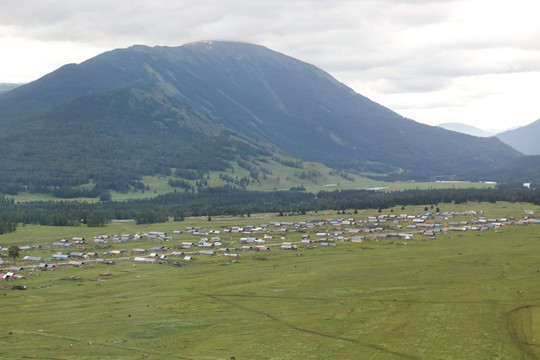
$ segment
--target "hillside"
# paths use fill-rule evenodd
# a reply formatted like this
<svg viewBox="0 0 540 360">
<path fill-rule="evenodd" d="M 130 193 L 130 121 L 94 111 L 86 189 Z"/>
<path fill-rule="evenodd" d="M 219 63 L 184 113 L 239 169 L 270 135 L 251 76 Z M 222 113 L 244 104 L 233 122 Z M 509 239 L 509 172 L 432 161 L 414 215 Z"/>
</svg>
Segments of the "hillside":
<svg viewBox="0 0 540 360">
<path fill-rule="evenodd" d="M 486 179 L 500 183 L 521 183 L 530 182 L 535 184 L 540 182 L 540 155 L 531 155 L 529 156 L 522 156 L 506 163 L 501 164 L 501 166 L 495 169 L 481 172 L 471 173 L 470 178 L 472 180 L 486 180 Z"/>
<path fill-rule="evenodd" d="M 538 140 L 540 136 L 540 119 L 530 124 L 516 129 L 513 129 L 496 135 L 496 137 L 526 155 L 540 155 L 540 143 Z"/>
<path fill-rule="evenodd" d="M 322 163 L 335 169 L 396 175 L 402 178 L 417 179 L 465 173 L 471 169 L 492 169 L 501 162 L 516 158 L 520 154 L 497 139 L 482 139 L 421 124 L 406 118 L 356 93 L 316 67 L 257 45 L 229 42 L 200 42 L 172 48 L 138 46 L 110 51 L 78 64 L 69 64 L 33 82 L 0 95 L 0 158 L 0 184 L 5 192 L 29 191 L 47 192 L 82 184 L 93 184 L 97 192 L 112 189 L 122 191 L 137 185 L 142 175 L 178 175 L 182 179 L 187 172 L 223 171 L 233 167 L 232 162 L 248 169 L 258 168 L 267 161 L 287 154 L 293 157 L 292 167 L 304 160 Z"/>
</svg>

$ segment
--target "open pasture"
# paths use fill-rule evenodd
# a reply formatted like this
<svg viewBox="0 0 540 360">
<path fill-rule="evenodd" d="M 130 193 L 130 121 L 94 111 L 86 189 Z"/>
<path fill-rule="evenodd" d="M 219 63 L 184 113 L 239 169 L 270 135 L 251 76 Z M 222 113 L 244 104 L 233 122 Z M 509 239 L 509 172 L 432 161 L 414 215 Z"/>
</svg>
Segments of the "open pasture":
<svg viewBox="0 0 540 360">
<path fill-rule="evenodd" d="M 399 246 L 391 240 L 369 241 L 360 244 L 339 242 L 334 246 L 289 251 L 273 249 L 266 253 L 246 253 L 235 263 L 222 256 L 198 259 L 182 267 L 117 261 L 116 265 L 88 264 L 84 267 L 42 272 L 16 283 L 28 286 L 26 291 L 0 290 L 0 359 L 231 359 L 371 359 L 383 360 L 416 359 L 538 359 L 540 355 L 540 248 L 540 226 L 512 226 L 484 232 L 449 233 L 427 241 L 413 240 L 411 245 Z M 521 215 L 525 205 L 465 204 L 463 210 L 485 206 L 486 216 Z M 27 226 L 1 238 L 2 243 L 38 237 L 39 227 Z M 102 229 L 77 228 L 81 234 L 118 231 L 148 231 L 131 224 L 112 224 Z M 207 221 L 193 220 L 194 224 L 213 226 L 232 220 L 231 225 L 269 221 L 254 217 Z M 191 222 L 155 224 L 156 229 L 184 227 Z M 52 238 L 51 228 L 43 228 L 42 235 Z"/>
</svg>

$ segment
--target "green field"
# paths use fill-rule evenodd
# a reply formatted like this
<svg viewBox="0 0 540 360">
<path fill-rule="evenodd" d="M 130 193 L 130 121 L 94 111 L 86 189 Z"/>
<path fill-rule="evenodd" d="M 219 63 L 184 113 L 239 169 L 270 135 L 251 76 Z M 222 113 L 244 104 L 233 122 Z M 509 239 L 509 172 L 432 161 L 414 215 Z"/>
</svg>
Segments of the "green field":
<svg viewBox="0 0 540 360">
<path fill-rule="evenodd" d="M 536 359 L 540 358 L 540 277 L 540 229 L 538 225 L 519 226 L 511 225 L 496 230 L 456 233 L 438 236 L 435 240 L 413 240 L 410 246 L 399 246 L 393 240 L 367 241 L 360 243 L 336 242 L 336 246 L 287 251 L 274 249 L 266 253 L 244 253 L 237 263 L 221 256 L 208 258 L 200 257 L 182 267 L 154 264 L 135 264 L 130 261 L 117 261 L 115 265 L 88 264 L 83 268 L 69 267 L 55 271 L 41 272 L 10 284 L 26 284 L 27 291 L 0 290 L 0 359 L 206 359 L 351 359 L 387 360 L 400 359 Z M 45 245 L 61 237 L 127 233 L 141 233 L 154 230 L 171 232 L 191 225 L 217 229 L 229 226 L 340 217 L 334 212 L 275 218 L 268 214 L 240 218 L 188 219 L 184 222 L 138 226 L 132 223 L 113 223 L 104 228 L 58 228 L 31 226 L 21 227 L 14 233 L 0 236 L 0 245 L 39 243 Z M 487 217 L 523 217 L 524 209 L 540 210 L 537 206 L 526 204 L 498 204 L 440 205 L 442 211 L 483 210 Z M 165 245 L 170 246 L 188 240 L 195 241 L 199 238 L 183 234 Z M 126 248 L 154 246 L 155 241 L 120 244 Z M 422 212 L 423 207 L 393 210 L 395 214 Z M 351 216 L 361 219 L 378 213 L 374 210 Z M 298 241 L 301 234 L 286 234 L 287 241 Z M 233 235 L 221 235 L 224 242 L 235 242 Z M 46 249 L 35 252 L 44 256 L 52 252 Z"/>
<path fill-rule="evenodd" d="M 250 191 L 265 191 L 286 190 L 296 187 L 303 187 L 306 191 L 311 192 L 359 189 L 382 189 L 390 191 L 400 191 L 414 189 L 430 189 L 469 188 L 492 188 L 495 184 L 461 181 L 433 182 L 417 182 L 411 181 L 393 182 L 378 181 L 365 177 L 373 174 L 355 174 L 335 171 L 319 163 L 309 162 L 303 162 L 301 168 L 288 167 L 280 164 L 273 160 L 269 159 L 264 163 L 260 163 L 260 168 L 264 168 L 269 174 L 260 172 L 257 181 L 250 176 L 250 172 L 233 162 L 233 167 L 224 171 L 209 171 L 203 177 L 209 187 L 217 187 L 229 184 L 219 176 L 225 176 L 238 179 L 249 178 L 250 182 L 245 188 Z M 142 176 L 141 181 L 147 188 L 143 190 L 137 190 L 133 188 L 127 192 L 121 192 L 111 191 L 111 197 L 113 201 L 122 201 L 130 199 L 143 199 L 154 198 L 158 196 L 176 191 L 181 192 L 186 191 L 179 187 L 175 188 L 169 185 L 169 179 L 177 179 L 173 176 Z M 67 199 L 59 199 L 50 194 L 43 194 L 22 192 L 12 197 L 18 202 L 61 200 Z M 94 202 L 99 201 L 99 197 L 94 198 L 73 198 L 68 200 L 73 200 Z M 196 183 L 202 180 L 186 180 L 196 189 Z M 92 188 L 94 184 L 90 183 L 81 187 Z"/>
</svg>

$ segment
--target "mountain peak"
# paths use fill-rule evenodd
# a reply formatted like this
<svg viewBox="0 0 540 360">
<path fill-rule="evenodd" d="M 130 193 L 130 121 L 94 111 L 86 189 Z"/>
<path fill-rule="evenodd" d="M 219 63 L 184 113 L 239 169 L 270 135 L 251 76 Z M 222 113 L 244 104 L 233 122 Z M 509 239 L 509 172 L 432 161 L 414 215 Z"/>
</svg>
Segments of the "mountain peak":
<svg viewBox="0 0 540 360">
<path fill-rule="evenodd" d="M 93 180 L 114 187 L 112 179 L 134 180 L 143 175 L 169 172 L 181 169 L 204 171 L 230 168 L 233 161 L 257 163 L 264 156 L 271 156 L 268 149 L 305 160 L 320 162 L 336 169 L 391 174 L 417 179 L 458 173 L 471 169 L 489 168 L 520 155 L 497 139 L 481 139 L 414 122 L 356 93 L 317 67 L 258 45 L 227 41 L 205 41 L 174 47 L 137 45 L 104 53 L 77 65 L 65 66 L 34 82 L 0 95 L 0 157 L 5 160 L 0 165 L 0 184 L 22 179 L 36 187 L 47 182 L 59 186 L 67 181 L 74 186 Z M 30 167 L 35 177 L 25 172 Z"/>
</svg>

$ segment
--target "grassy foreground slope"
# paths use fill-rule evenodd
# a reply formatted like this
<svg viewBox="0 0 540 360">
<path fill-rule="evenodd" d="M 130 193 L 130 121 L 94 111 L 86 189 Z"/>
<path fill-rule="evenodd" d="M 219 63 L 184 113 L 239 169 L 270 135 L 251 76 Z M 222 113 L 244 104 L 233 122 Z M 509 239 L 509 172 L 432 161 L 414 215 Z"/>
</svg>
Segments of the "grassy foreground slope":
<svg viewBox="0 0 540 360">
<path fill-rule="evenodd" d="M 97 265 L 44 272 L 25 281 L 26 291 L 0 290 L 0 359 L 71 359 L 231 359 L 328 359 L 537 359 L 540 355 L 540 289 L 537 285 L 540 278 L 540 227 L 530 225 L 502 227 L 499 231 L 450 233 L 431 241 L 415 241 L 409 246 L 398 246 L 390 240 L 355 244 L 338 242 L 335 247 L 320 247 L 292 252 L 276 250 L 263 254 L 245 255 L 235 264 L 222 257 L 207 259 L 201 257 L 189 266 L 145 265 L 119 261 L 113 266 Z M 525 205 L 503 205 L 499 204 L 467 204 L 456 209 L 484 210 L 487 217 L 510 216 L 520 208 L 538 208 Z M 1 238 L 2 244 L 21 238 L 37 236 L 38 227 L 28 226 Z M 215 220 L 205 226 L 232 225 L 272 221 L 254 218 Z M 109 230 L 149 231 L 133 225 L 115 224 Z M 192 225 L 187 222 L 155 225 L 165 230 Z M 60 231 L 85 234 L 89 229 L 80 227 Z M 48 228 L 43 228 L 43 238 L 54 237 Z M 71 275 L 79 280 L 61 280 Z M 314 214 L 326 218 L 336 215 Z M 253 259 L 258 255 L 267 260 Z M 367 212 L 354 217 L 366 217 Z"/>
</svg>

